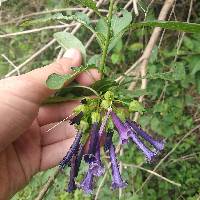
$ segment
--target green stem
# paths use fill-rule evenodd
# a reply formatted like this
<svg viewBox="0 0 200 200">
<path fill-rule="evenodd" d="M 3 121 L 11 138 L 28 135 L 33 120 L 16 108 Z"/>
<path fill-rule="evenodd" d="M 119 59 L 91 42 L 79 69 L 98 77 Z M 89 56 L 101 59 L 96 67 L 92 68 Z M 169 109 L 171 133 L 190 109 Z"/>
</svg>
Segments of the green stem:
<svg viewBox="0 0 200 200">
<path fill-rule="evenodd" d="M 96 96 L 100 97 L 100 96 L 97 91 L 92 88 L 91 87 L 78 85 L 79 86 L 70 86 L 67 88 L 84 88 L 89 90 L 93 92 Z"/>
<path fill-rule="evenodd" d="M 114 0 L 110 0 L 109 10 L 108 15 L 108 29 L 107 36 L 105 44 L 102 55 L 100 67 L 100 70 L 103 74 L 104 72 L 105 64 L 107 56 L 108 48 L 111 35 L 111 24 L 112 14 L 113 10 Z"/>
</svg>

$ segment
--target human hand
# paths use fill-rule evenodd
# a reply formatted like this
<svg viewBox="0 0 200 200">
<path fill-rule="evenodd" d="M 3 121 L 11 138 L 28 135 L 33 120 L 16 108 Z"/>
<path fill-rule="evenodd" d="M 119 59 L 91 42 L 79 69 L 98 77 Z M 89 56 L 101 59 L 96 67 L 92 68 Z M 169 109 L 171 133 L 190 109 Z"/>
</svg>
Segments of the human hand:
<svg viewBox="0 0 200 200">
<path fill-rule="evenodd" d="M 63 158 L 73 141 L 75 133 L 74 127 L 70 126 L 68 122 L 62 123 L 50 132 L 45 132 L 57 123 L 71 114 L 73 109 L 79 103 L 76 101 L 71 101 L 66 103 L 62 103 L 54 105 L 47 105 L 41 106 L 41 102 L 53 93 L 53 91 L 47 88 L 45 82 L 48 76 L 53 73 L 66 74 L 71 73 L 71 66 L 79 66 L 81 63 L 81 55 L 79 51 L 71 48 L 65 55 L 65 57 L 48 66 L 34 70 L 23 75 L 12 77 L 6 79 L 0 80 L 0 120 L 1 118 L 0 130 L 0 200 L 4 200 L 9 198 L 29 181 L 33 175 L 39 171 L 47 169 L 57 165 L 59 161 Z M 93 78 L 86 73 L 80 74 L 76 79 L 81 85 L 89 85 L 100 78 L 100 74 L 96 70 L 92 69 L 90 74 L 94 77 Z"/>
</svg>

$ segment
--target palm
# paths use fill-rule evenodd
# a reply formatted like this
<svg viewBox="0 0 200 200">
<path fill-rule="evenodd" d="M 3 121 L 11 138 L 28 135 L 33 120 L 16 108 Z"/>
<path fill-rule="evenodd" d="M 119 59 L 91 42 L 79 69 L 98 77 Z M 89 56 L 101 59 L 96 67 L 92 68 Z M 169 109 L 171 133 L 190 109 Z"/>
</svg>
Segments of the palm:
<svg viewBox="0 0 200 200">
<path fill-rule="evenodd" d="M 70 132 L 70 129 L 66 136 L 66 131 L 59 134 L 59 130 L 69 125 L 68 123 L 63 124 L 59 126 L 54 130 L 50 133 L 45 133 L 47 128 L 53 125 L 51 124 L 40 126 L 38 120 L 34 120 L 31 126 L 18 138 L 3 151 L 0 154 L 0 178 L 0 185 L 5 185 L 7 188 L 3 188 L 5 192 L 11 191 L 14 193 L 25 185 L 30 179 L 33 175 L 39 171 L 55 166 L 64 155 L 73 140 L 73 127 Z M 56 130 L 57 129 L 58 133 L 55 137 Z M 12 185 L 10 181 L 10 180 L 12 180 Z"/>
</svg>

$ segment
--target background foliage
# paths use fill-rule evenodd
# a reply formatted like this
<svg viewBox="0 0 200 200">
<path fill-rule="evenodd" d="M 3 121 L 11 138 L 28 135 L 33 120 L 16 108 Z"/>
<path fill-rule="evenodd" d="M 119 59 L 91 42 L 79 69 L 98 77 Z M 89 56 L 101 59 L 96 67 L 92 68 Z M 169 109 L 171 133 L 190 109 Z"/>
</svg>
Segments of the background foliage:
<svg viewBox="0 0 200 200">
<path fill-rule="evenodd" d="M 166 147 L 161 158 L 165 156 L 177 143 L 186 134 L 200 122 L 200 55 L 200 34 L 186 34 L 183 39 L 183 42 L 179 51 L 177 51 L 177 41 L 179 41 L 181 33 L 173 31 L 166 31 L 163 38 L 154 49 L 147 70 L 148 85 L 145 91 L 140 91 L 140 85 L 141 79 L 136 76 L 130 78 L 126 77 L 127 82 L 135 78 L 137 81 L 134 95 L 130 92 L 133 98 L 141 94 L 145 94 L 144 107 L 147 109 L 139 119 L 141 126 L 150 132 L 154 132 L 166 138 Z M 129 184 L 127 188 L 123 190 L 121 199 L 134 200 L 146 199 L 150 200 L 163 199 L 161 200 L 176 199 L 180 199 L 195 200 L 199 198 L 200 190 L 200 159 L 199 130 L 198 130 L 185 139 L 169 157 L 158 168 L 157 173 L 177 183 L 181 183 L 181 187 L 176 186 L 163 180 L 157 176 L 153 176 L 148 182 L 144 182 L 150 173 L 135 167 L 135 165 L 151 170 L 158 164 L 159 160 L 151 165 L 144 163 L 143 156 L 137 151 L 133 145 L 126 145 L 124 151 L 124 155 L 119 158 L 125 164 L 123 174 L 124 179 L 128 180 Z M 31 1 L 23 0 L 19 1 L 13 0 L 4 2 L 0 8 L 1 15 L 0 28 L 0 34 L 3 35 L 7 33 L 23 31 L 23 30 L 36 28 L 36 26 L 32 27 L 25 27 L 17 26 L 21 21 L 20 16 L 27 14 L 40 12 L 46 10 L 50 10 L 78 6 L 72 1 L 65 1 L 47 0 L 39 1 L 35 0 Z M 141 54 L 153 30 L 151 29 L 129 31 L 122 40 L 121 38 L 115 47 L 111 52 L 109 56 L 106 69 L 110 76 L 114 76 L 119 75 L 131 66 Z M 25 34 L 11 37 L 0 38 L 0 54 L 4 54 L 17 66 L 50 41 L 57 30 L 52 29 L 29 34 Z M 73 199 L 77 200 L 82 199 L 94 199 L 95 195 L 91 196 L 82 195 L 82 192 L 77 190 L 74 194 L 68 194 L 64 192 L 66 185 L 66 180 L 70 173 L 66 170 L 65 174 L 59 174 L 54 184 L 45 197 L 45 199 Z M 36 175 L 28 186 L 13 197 L 13 200 L 24 199 L 34 199 L 37 195 L 41 187 L 52 173 L 54 169 Z M 20 72 L 23 73 L 50 63 L 57 55 L 59 51 L 58 43 L 54 43 L 45 51 L 39 55 L 36 59 L 25 66 Z M 171 20 L 186 21 L 190 4 L 190 0 L 176 2 L 172 15 Z M 99 199 L 117 199 L 119 195 L 118 191 L 110 192 L 110 175 L 109 172 L 103 186 L 100 190 Z M 139 8 L 139 17 L 135 16 L 132 10 L 132 5 L 127 9 L 133 13 L 133 21 L 138 22 L 143 21 L 145 16 L 144 12 L 151 1 L 141 0 Z M 162 1 L 155 1 L 149 8 L 146 19 L 156 19 L 164 2 Z M 193 4 L 190 22 L 200 23 L 200 2 L 196 0 Z M 14 68 L 0 55 L 0 76 L 2 77 Z M 100 51 L 97 47 L 97 43 L 93 42 L 87 51 L 88 56 L 97 62 Z M 76 35 L 84 44 L 89 40 L 90 36 L 85 28 L 81 28 Z M 118 10 L 124 7 L 126 1 L 119 1 L 118 6 Z M 49 22 L 43 26 L 59 24 L 59 22 Z M 64 11 L 61 13 L 71 15 L 74 11 Z M 108 4 L 104 2 L 102 9 L 108 9 Z M 100 186 L 101 178 L 97 184 L 96 189 Z M 84 165 L 80 171 L 85 170 Z M 94 15 L 93 20 L 97 19 Z M 79 176 L 80 180 L 84 177 Z M 45 14 L 46 17 L 51 14 Z"/>
</svg>

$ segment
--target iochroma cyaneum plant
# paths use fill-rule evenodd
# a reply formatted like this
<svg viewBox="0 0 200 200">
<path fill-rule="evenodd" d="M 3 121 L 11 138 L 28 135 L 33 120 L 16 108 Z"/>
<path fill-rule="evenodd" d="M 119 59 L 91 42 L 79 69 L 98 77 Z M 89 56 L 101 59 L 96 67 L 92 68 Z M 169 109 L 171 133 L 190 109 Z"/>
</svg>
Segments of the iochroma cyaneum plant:
<svg viewBox="0 0 200 200">
<path fill-rule="evenodd" d="M 23 25 L 28 25 L 50 21 L 60 20 L 67 21 L 77 21 L 93 33 L 101 50 L 101 54 L 94 59 L 87 60 L 85 47 L 79 39 L 70 33 L 66 32 L 59 32 L 54 34 L 55 38 L 64 49 L 72 48 L 79 48 L 82 54 L 84 61 L 82 67 L 72 67 L 73 74 L 69 75 L 65 75 L 53 74 L 49 76 L 46 83 L 49 88 L 58 90 L 56 95 L 47 101 L 50 102 L 59 102 L 67 100 L 66 94 L 75 92 L 79 93 L 78 98 L 81 99 L 81 104 L 73 110 L 75 116 L 70 123 L 76 127 L 77 133 L 74 141 L 66 155 L 59 165 L 61 171 L 70 166 L 70 177 L 67 189 L 68 193 L 80 188 L 86 193 L 92 193 L 96 177 L 102 176 L 105 172 L 105 167 L 103 163 L 107 161 L 110 163 L 112 174 L 112 181 L 111 185 L 113 189 L 126 187 L 129 182 L 124 180 L 120 173 L 115 141 L 117 136 L 119 139 L 119 144 L 122 146 L 132 142 L 145 156 L 148 163 L 154 162 L 156 156 L 159 155 L 164 148 L 164 139 L 155 139 L 141 128 L 139 124 L 132 120 L 131 117 L 133 112 L 145 113 L 143 106 L 135 99 L 126 88 L 126 84 L 122 78 L 120 82 L 109 76 L 107 70 L 109 68 L 106 63 L 107 56 L 112 49 L 128 30 L 149 27 L 157 27 L 186 32 L 198 33 L 200 30 L 200 24 L 172 21 L 148 21 L 133 23 L 132 14 L 126 10 L 121 10 L 119 15 L 115 14 L 117 9 L 114 0 L 110 0 L 108 13 L 105 17 L 100 13 L 94 1 L 90 0 L 82 0 L 84 1 L 75 0 L 79 3 L 93 10 L 98 18 L 95 28 L 92 24 L 88 16 L 82 13 L 76 13 L 75 15 L 65 16 L 60 13 L 46 18 L 23 22 Z M 87 87 L 74 84 L 66 88 L 64 86 L 67 81 L 71 80 L 80 73 L 92 68 L 96 68 L 102 74 L 102 78 L 90 87 Z M 80 183 L 76 183 L 76 179 L 78 175 L 80 166 L 82 162 L 87 163 L 88 169 L 83 179 Z"/>
</svg>

